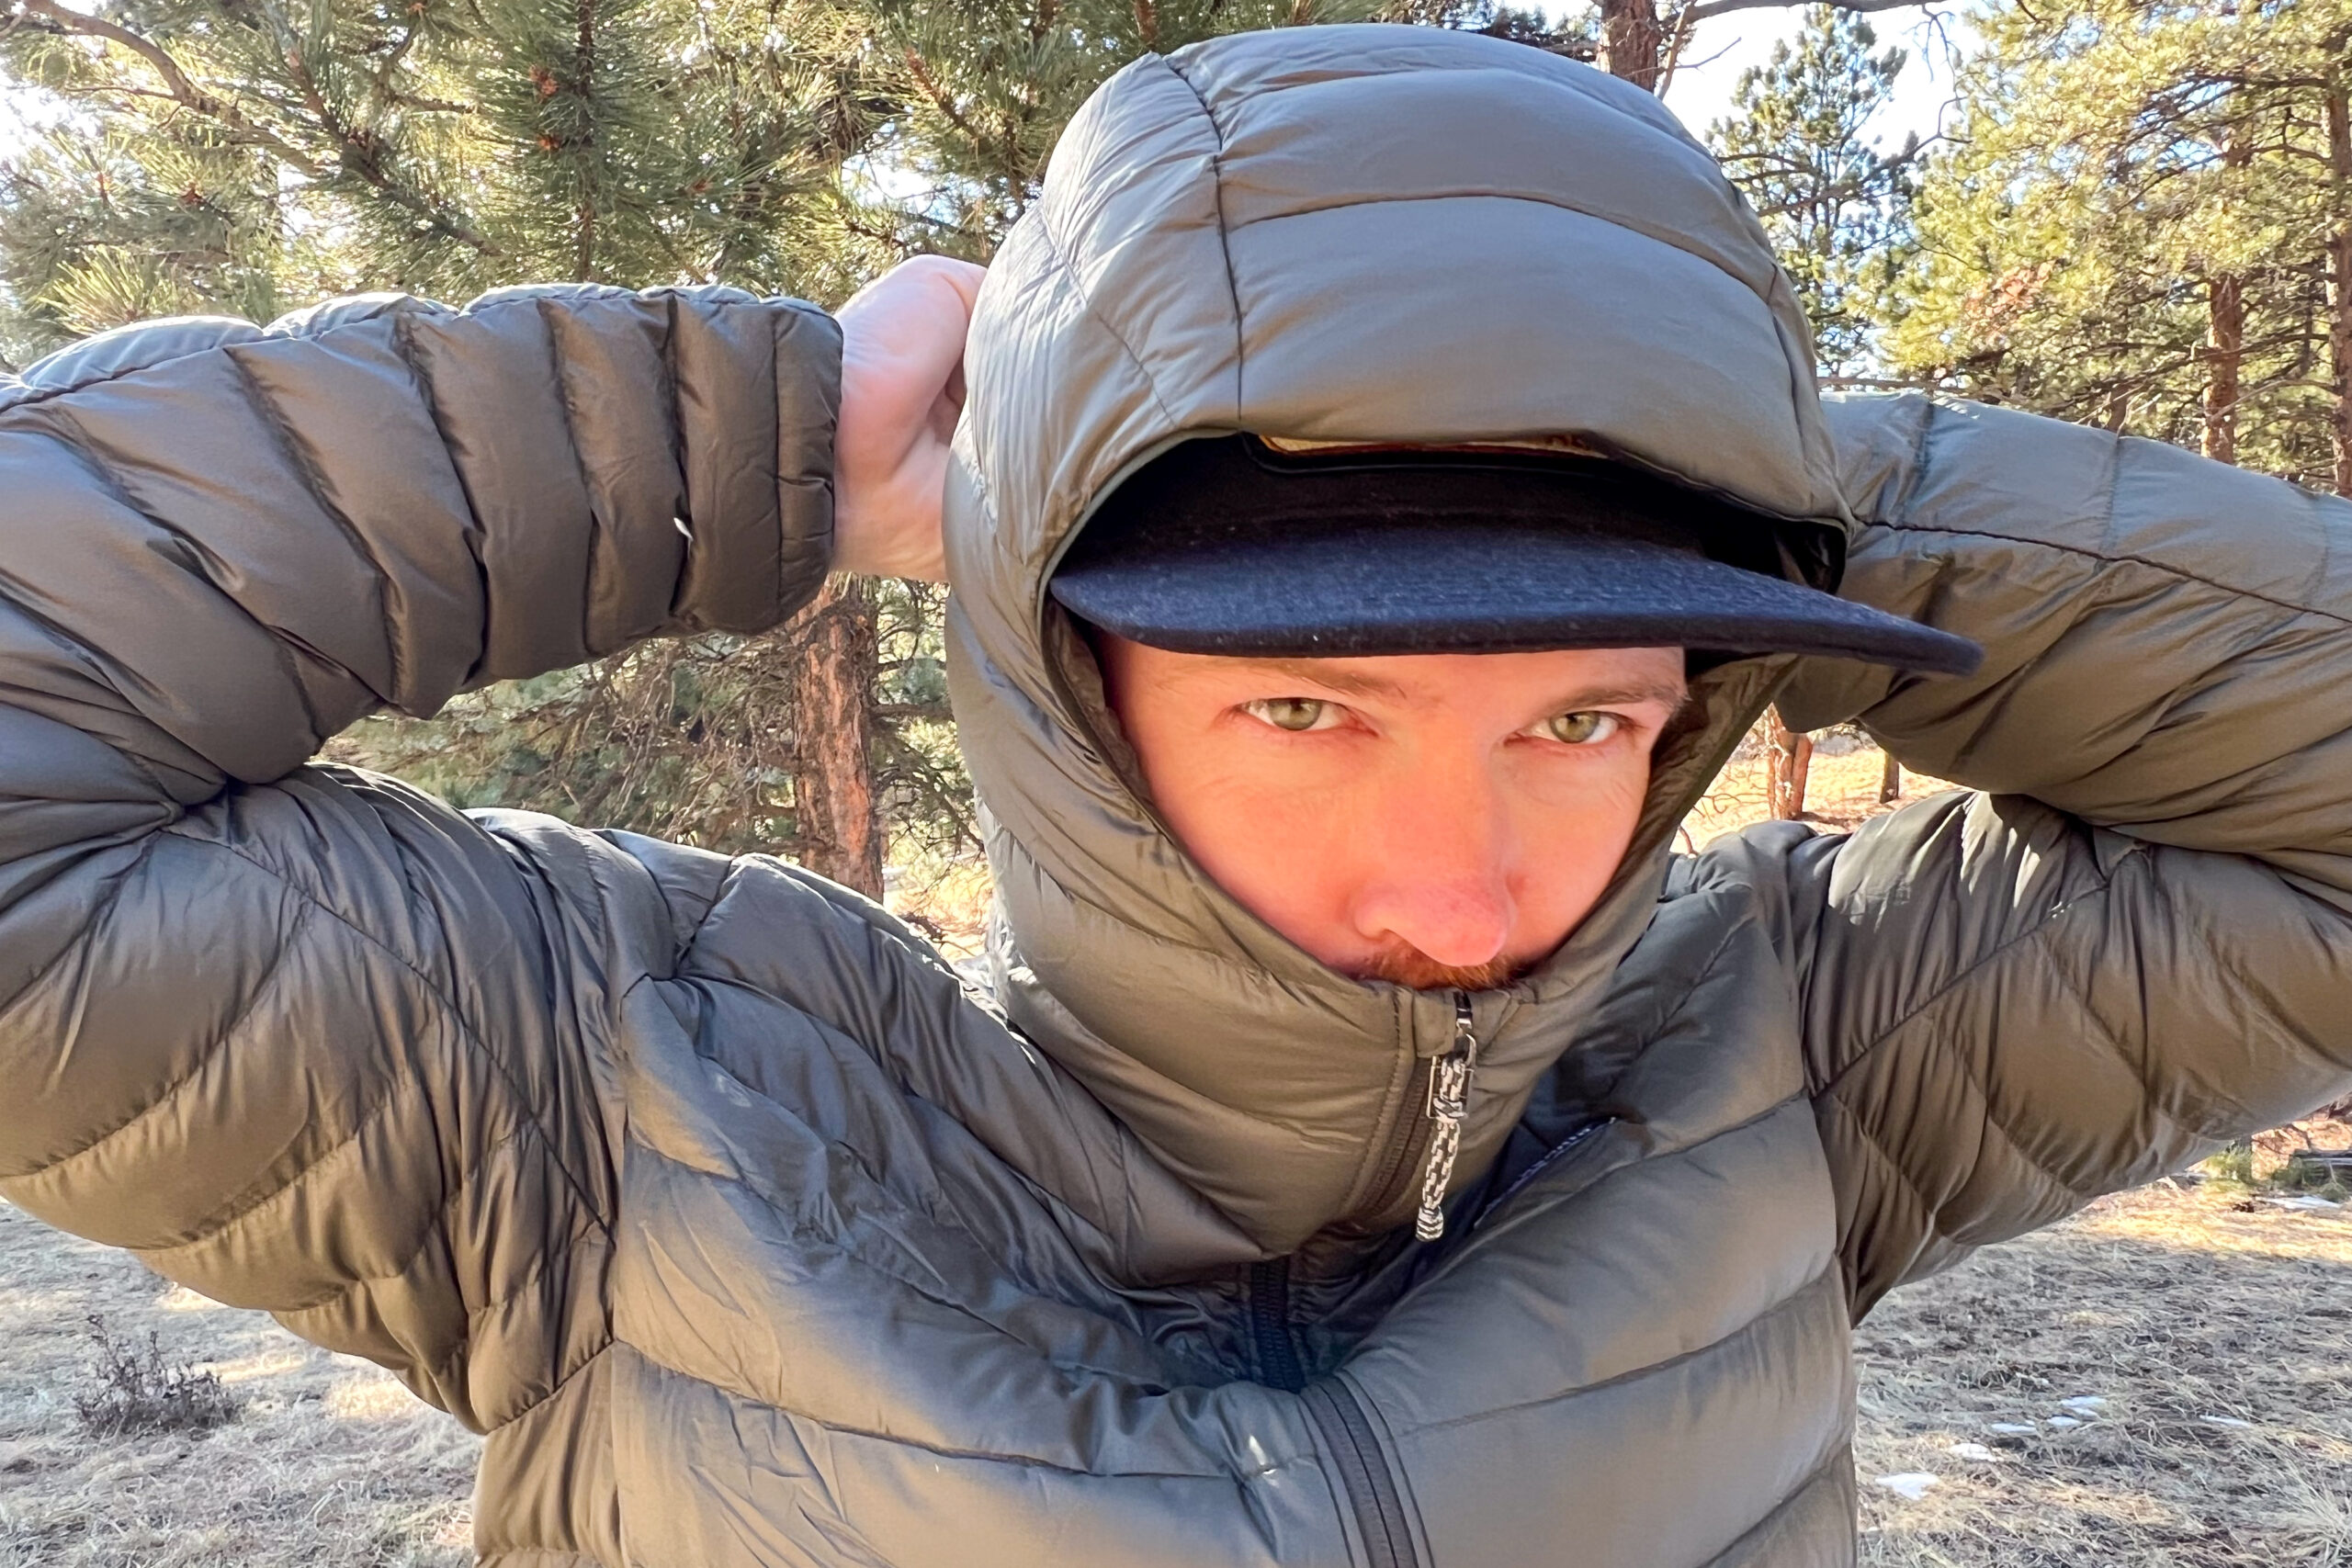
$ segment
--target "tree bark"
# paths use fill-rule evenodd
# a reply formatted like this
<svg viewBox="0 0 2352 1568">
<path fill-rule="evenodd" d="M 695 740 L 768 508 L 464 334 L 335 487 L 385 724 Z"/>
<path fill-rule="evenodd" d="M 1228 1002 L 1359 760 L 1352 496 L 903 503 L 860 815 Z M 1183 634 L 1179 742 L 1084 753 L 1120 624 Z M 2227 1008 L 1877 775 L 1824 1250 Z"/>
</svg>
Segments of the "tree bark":
<svg viewBox="0 0 2352 1568">
<path fill-rule="evenodd" d="M 596 21 L 595 0 L 577 0 L 576 17 L 575 90 L 592 113 L 587 122 L 593 129 L 598 124 L 592 112 L 597 105 L 595 73 Z M 598 191 L 592 177 L 576 202 L 574 231 L 574 281 L 596 281 L 596 240 Z M 592 128 L 582 142 L 593 147 L 595 132 Z"/>
<path fill-rule="evenodd" d="M 787 628 L 795 643 L 791 691 L 797 739 L 794 784 L 799 862 L 810 870 L 878 900 L 883 895 L 883 839 L 871 769 L 874 727 L 871 701 L 878 666 L 874 607 L 862 581 L 837 575 Z"/>
<path fill-rule="evenodd" d="M 1657 88 L 1665 43 L 1665 29 L 1653 0 L 1600 0 L 1600 35 L 1597 61 L 1607 73 L 1654 93 Z"/>
<path fill-rule="evenodd" d="M 2208 457 L 2233 465 L 2236 461 L 2236 422 L 2241 386 L 2245 315 L 2242 277 L 2224 274 L 2208 280 L 2209 332 L 2204 355 L 2208 367 L 2203 402 L 2201 452 Z"/>
<path fill-rule="evenodd" d="M 1771 742 L 1769 753 L 1768 798 L 1771 816 L 1776 819 L 1793 820 L 1803 817 L 1814 741 L 1809 734 L 1788 728 L 1775 707 L 1771 715 Z"/>
<path fill-rule="evenodd" d="M 2333 211 L 2328 241 L 2328 311 L 2331 382 L 2335 393 L 2331 422 L 2335 488 L 2338 494 L 2352 495 L 2352 101 L 2345 75 L 2334 75 L 2324 96 L 2324 116 L 2328 144 Z"/>
<path fill-rule="evenodd" d="M 2208 457 L 2233 464 L 2236 463 L 2238 404 L 2241 397 L 2245 321 L 2244 278 L 2238 274 L 2222 272 L 2208 278 L 2208 338 L 2203 355 L 2208 368 L 2203 400 L 2201 451 Z M 2251 162 L 2252 152 L 2240 127 L 2233 126 L 2223 131 L 2221 152 L 2224 170 L 2245 170 Z"/>
</svg>

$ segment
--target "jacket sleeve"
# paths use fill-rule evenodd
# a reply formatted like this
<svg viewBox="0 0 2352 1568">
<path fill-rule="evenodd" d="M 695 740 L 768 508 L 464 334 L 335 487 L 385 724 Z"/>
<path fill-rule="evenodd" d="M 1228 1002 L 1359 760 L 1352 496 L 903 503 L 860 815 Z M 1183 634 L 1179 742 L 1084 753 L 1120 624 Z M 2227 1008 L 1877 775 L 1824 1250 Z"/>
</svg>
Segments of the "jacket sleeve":
<svg viewBox="0 0 2352 1568">
<path fill-rule="evenodd" d="M 1856 718 L 1905 765 L 1969 786 L 1834 837 L 1769 831 L 1735 852 L 1780 863 L 1755 873 L 1786 880 L 1811 1080 L 1841 1201 L 1846 1258 L 1858 1313 L 1896 1284 L 2352 1089 L 2352 506 L 2163 446 L 2014 412 L 1911 398 L 1833 402 L 1831 414 L 1858 533 L 1843 592 L 1982 641 L 1986 663 L 1970 679 L 1918 678 L 1848 663 L 1801 664 L 1781 699 L 1791 723 L 1809 728 Z"/>
<path fill-rule="evenodd" d="M 56 1225 L 125 1248 L 211 1298 L 270 1311 L 300 1335 L 390 1365 L 421 1395 L 485 1429 L 525 1411 L 601 1347 L 617 1116 L 609 1089 L 609 1022 L 632 926 L 665 928 L 650 880 L 601 840 L 538 818 L 475 821 L 386 779 L 304 762 L 336 730 L 379 707 L 427 715 L 461 688 L 547 671 L 664 633 L 765 628 L 815 592 L 829 556 L 839 331 L 814 308 L 720 289 L 647 293 L 590 288 L 502 291 L 460 310 L 396 296 L 339 300 L 264 329 L 210 319 L 153 323 L 88 340 L 0 387 L 0 1196 Z"/>
</svg>

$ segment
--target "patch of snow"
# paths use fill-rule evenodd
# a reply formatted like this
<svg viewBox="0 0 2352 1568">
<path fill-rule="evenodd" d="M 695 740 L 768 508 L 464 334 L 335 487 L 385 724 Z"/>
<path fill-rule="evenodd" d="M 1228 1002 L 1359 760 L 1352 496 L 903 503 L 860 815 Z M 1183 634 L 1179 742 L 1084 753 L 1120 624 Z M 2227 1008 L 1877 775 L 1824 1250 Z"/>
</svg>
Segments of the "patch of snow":
<svg viewBox="0 0 2352 1568">
<path fill-rule="evenodd" d="M 2082 1414 L 2097 1413 L 2108 1403 L 2104 1397 L 2086 1395 L 2064 1398 L 2059 1401 L 2064 1408 Z"/>
<path fill-rule="evenodd" d="M 1893 1492 L 1909 1501 L 1921 1501 L 1928 1492 L 1939 1483 L 1939 1478 L 1928 1472 L 1901 1472 L 1874 1478 L 1873 1484 Z"/>
<path fill-rule="evenodd" d="M 2233 1417 L 2210 1414 L 2199 1416 L 2200 1422 L 2213 1427 L 2235 1429 L 2252 1429 L 2255 1424 L 2249 1421 Z"/>
<path fill-rule="evenodd" d="M 1989 1447 L 1974 1441 L 1959 1441 L 1947 1445 L 1947 1451 L 1962 1460 L 1983 1462 L 1999 1462 L 2002 1456 Z"/>
<path fill-rule="evenodd" d="M 2073 1417 L 2061 1416 L 2049 1418 L 2047 1425 L 2053 1429 L 2062 1430 L 2070 1430 L 2080 1427 L 2084 1423 Z"/>
<path fill-rule="evenodd" d="M 175 1285 L 157 1298 L 154 1304 L 161 1310 L 170 1312 L 201 1312 L 220 1309 L 221 1304 L 183 1285 Z"/>
<path fill-rule="evenodd" d="M 1996 1434 L 2007 1436 L 2025 1436 L 2037 1434 L 2040 1428 L 2037 1425 L 2008 1422 L 1995 1422 L 1990 1424 L 1987 1429 Z"/>
<path fill-rule="evenodd" d="M 2309 1211 L 2320 1210 L 2332 1211 L 2340 1209 L 2343 1205 L 2339 1202 L 2310 1194 L 2284 1197 L 2267 1197 L 2262 1201 L 2271 1205 L 2290 1210 Z"/>
</svg>

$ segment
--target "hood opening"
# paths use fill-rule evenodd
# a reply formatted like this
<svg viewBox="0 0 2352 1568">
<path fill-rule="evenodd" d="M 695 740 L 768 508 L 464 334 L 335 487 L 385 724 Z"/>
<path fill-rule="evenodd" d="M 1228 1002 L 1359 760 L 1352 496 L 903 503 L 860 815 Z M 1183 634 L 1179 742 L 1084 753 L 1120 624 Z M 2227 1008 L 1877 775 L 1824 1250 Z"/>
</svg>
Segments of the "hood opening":
<svg viewBox="0 0 2352 1568">
<path fill-rule="evenodd" d="M 1695 649 L 1685 652 L 1690 696 L 1657 741 L 1645 803 L 1633 840 L 1594 908 L 1594 917 L 1623 897 L 1629 884 L 1652 879 L 1679 827 L 1768 704 L 1793 660 L 1785 655 L 1738 655 Z M 1057 694 L 1083 742 L 1094 748 L 1124 785 L 1136 814 L 1146 820 L 1205 885 L 1216 886 L 1169 828 L 1153 801 L 1142 764 L 1110 704 L 1093 638 L 1088 626 L 1046 591 L 1054 572 L 1121 482 L 1198 434 L 1158 443 L 1096 493 L 1062 541 L 1054 564 L 1038 578 L 1038 637 Z M 1782 523 L 1745 554 L 1748 570 L 1766 570 L 1775 562 L 1785 580 L 1833 592 L 1843 568 L 1845 535 L 1836 525 Z M 1220 887 L 1227 902 L 1272 940 L 1337 977 L 1375 992 L 1400 988 L 1386 981 L 1354 979 L 1321 965 Z M 1554 956 L 1575 942 L 1572 930 L 1554 953 L 1495 991 L 1524 998 L 1540 996 Z"/>
</svg>

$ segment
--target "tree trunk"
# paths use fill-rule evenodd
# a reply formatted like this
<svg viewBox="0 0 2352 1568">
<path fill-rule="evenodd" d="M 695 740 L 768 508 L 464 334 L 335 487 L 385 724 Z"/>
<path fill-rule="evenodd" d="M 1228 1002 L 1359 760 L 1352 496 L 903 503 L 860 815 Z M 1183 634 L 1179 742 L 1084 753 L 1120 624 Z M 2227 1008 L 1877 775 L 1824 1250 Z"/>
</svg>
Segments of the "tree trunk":
<svg viewBox="0 0 2352 1568">
<path fill-rule="evenodd" d="M 1607 73 L 1652 92 L 1657 91 L 1665 44 L 1665 30 L 1653 0 L 1600 0 L 1600 34 L 1597 61 Z"/>
<path fill-rule="evenodd" d="M 1768 793 L 1770 810 L 1774 819 L 1797 820 L 1804 814 L 1807 782 L 1814 744 L 1811 735 L 1787 728 L 1775 707 L 1771 715 L 1771 742 L 1769 753 Z"/>
<path fill-rule="evenodd" d="M 598 104 L 595 59 L 597 14 L 594 0 L 577 0 L 576 14 L 575 91 L 592 112 L 582 118 L 589 129 L 576 140 L 576 144 L 594 147 L 597 125 L 592 111 Z M 574 222 L 574 281 L 596 281 L 597 204 L 600 194 L 591 175 L 577 201 Z"/>
<path fill-rule="evenodd" d="M 883 840 L 871 771 L 874 728 L 871 702 L 878 665 L 874 607 L 862 581 L 837 575 L 787 628 L 795 645 L 791 688 L 797 740 L 794 784 L 799 862 L 808 868 L 877 900 L 883 894 Z"/>
<path fill-rule="evenodd" d="M 1899 799 L 1902 789 L 1902 766 L 1892 752 L 1883 755 L 1882 780 L 1877 798 L 1881 804 L 1891 804 Z"/>
<path fill-rule="evenodd" d="M 2203 402 L 2201 450 L 2206 457 L 2232 464 L 2236 462 L 2237 413 L 2241 394 L 2245 323 L 2244 278 L 2236 273 L 2212 275 L 2208 281 L 2208 339 L 2203 356 L 2208 367 Z M 2249 165 L 2253 154 L 2241 127 L 2232 126 L 2223 132 L 2221 152 L 2223 169 L 2240 172 Z"/>
<path fill-rule="evenodd" d="M 2347 83 L 2341 74 L 2332 79 L 2324 105 L 2328 144 L 2333 209 L 2328 243 L 2328 310 L 2331 382 L 2335 395 L 2331 423 L 2335 488 L 2339 494 L 2352 495 L 2352 103 L 2347 103 Z"/>
<path fill-rule="evenodd" d="M 2214 276 L 2208 281 L 2209 331 L 2205 355 L 2208 369 L 2204 392 L 2201 450 L 2206 457 L 2229 464 L 2236 462 L 2236 416 L 2240 395 L 2245 316 L 2242 278 L 2234 274 Z"/>
</svg>

